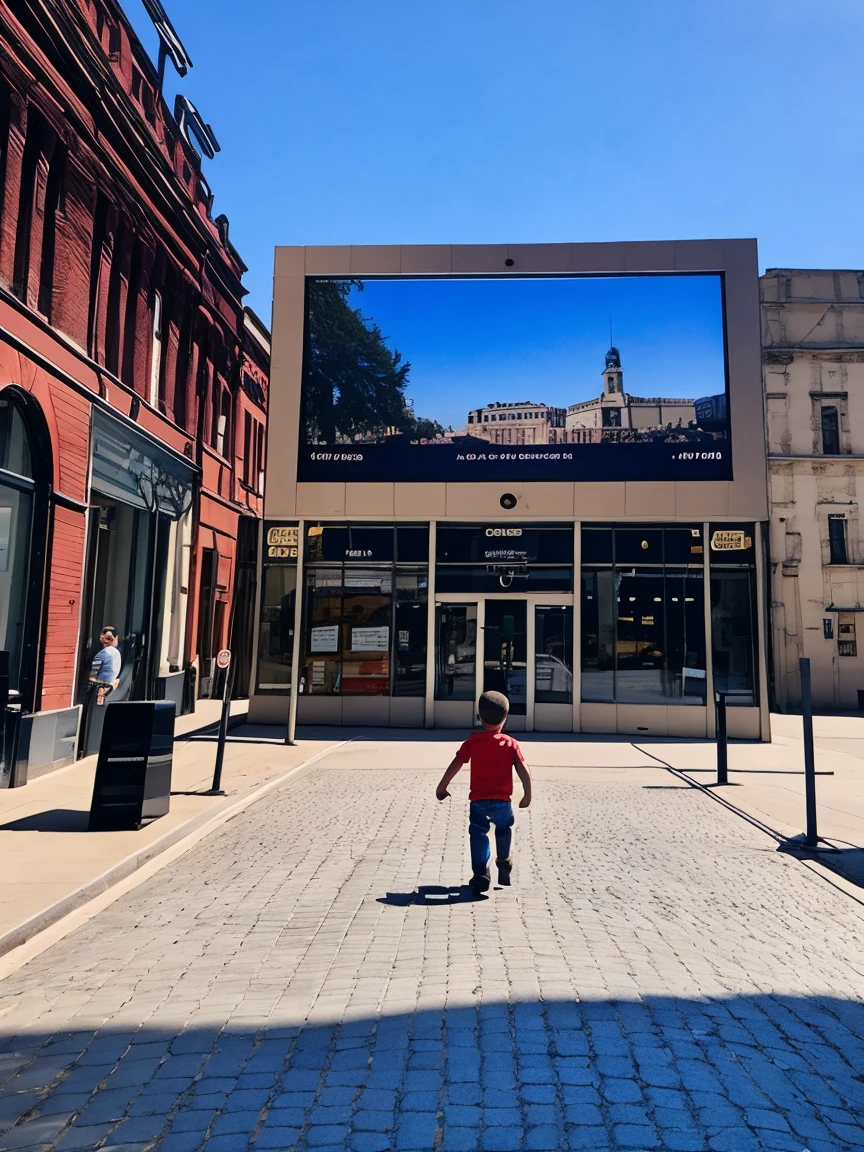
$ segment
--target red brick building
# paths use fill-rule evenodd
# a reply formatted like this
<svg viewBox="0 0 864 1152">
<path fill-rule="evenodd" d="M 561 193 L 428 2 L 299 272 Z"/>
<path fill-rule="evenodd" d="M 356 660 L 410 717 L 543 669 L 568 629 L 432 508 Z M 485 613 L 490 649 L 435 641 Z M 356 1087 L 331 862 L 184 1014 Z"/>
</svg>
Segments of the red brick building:
<svg viewBox="0 0 864 1152">
<path fill-rule="evenodd" d="M 147 2 L 163 44 L 157 73 L 115 0 L 9 0 L 0 22 L 0 649 L 9 652 L 10 678 L 28 712 L 41 714 L 28 726 L 32 765 L 68 759 L 102 624 L 119 629 L 123 668 L 117 698 L 174 698 L 188 709 L 194 700 L 194 684 L 208 688 L 215 651 L 229 643 L 238 541 L 247 554 L 261 508 L 270 334 L 242 305 L 244 264 L 229 240 L 226 217 L 211 218 L 212 195 L 201 170 L 200 150 L 211 157 L 219 144 L 192 104 L 181 95 L 172 116 L 160 93 L 166 55 L 183 74 L 189 62 L 158 3 Z M 239 617 L 234 624 L 244 635 L 252 632 L 248 590 Z"/>
</svg>

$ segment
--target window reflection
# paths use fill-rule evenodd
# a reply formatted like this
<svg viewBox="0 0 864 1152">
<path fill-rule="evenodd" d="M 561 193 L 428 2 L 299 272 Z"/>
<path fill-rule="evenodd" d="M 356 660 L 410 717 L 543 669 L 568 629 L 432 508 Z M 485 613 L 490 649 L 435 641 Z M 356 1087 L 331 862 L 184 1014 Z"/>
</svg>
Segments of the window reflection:
<svg viewBox="0 0 864 1152">
<path fill-rule="evenodd" d="M 425 568 L 346 565 L 319 565 L 308 569 L 303 668 L 300 691 L 313 695 L 423 696 L 425 691 L 426 648 L 427 576 Z"/>
<path fill-rule="evenodd" d="M 706 688 L 703 589 L 702 576 L 673 570 L 648 571 L 637 569 L 618 573 L 617 624 L 616 698 L 618 702 L 704 704 Z"/>
<path fill-rule="evenodd" d="M 435 698 L 439 700 L 475 700 L 477 624 L 477 605 L 437 605 L 436 634 L 436 661 Z"/>
<path fill-rule="evenodd" d="M 712 649 L 714 686 L 715 692 L 727 692 L 729 705 L 752 706 L 757 702 L 755 682 L 755 652 L 756 618 L 755 572 L 751 569 L 711 570 Z"/>
<path fill-rule="evenodd" d="M 297 570 L 295 565 L 268 565 L 263 568 L 263 579 L 261 601 L 261 615 L 259 633 L 258 691 L 290 692 Z"/>
<path fill-rule="evenodd" d="M 535 610 L 535 701 L 539 703 L 572 703 L 573 657 L 573 610 L 571 606 L 552 607 L 538 606 Z"/>
</svg>

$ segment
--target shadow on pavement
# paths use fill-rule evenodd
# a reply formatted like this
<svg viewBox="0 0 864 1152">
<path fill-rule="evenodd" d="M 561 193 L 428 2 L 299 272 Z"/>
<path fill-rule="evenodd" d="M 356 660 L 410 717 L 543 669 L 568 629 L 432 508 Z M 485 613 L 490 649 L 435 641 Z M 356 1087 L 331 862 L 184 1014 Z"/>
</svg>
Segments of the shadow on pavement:
<svg viewBox="0 0 864 1152">
<path fill-rule="evenodd" d="M 88 831 L 89 811 L 62 809 L 53 809 L 19 818 L 0 825 L 0 831 L 45 832 L 84 832 Z"/>
<path fill-rule="evenodd" d="M 816 861 L 831 871 L 859 887 L 864 888 L 864 848 L 852 846 L 837 848 L 831 847 L 819 850 L 812 850 L 803 845 L 792 842 L 786 842 L 777 849 L 798 859 Z"/>
<path fill-rule="evenodd" d="M 91 1024 L 40 1029 L 35 1023 L 16 1038 L 0 1023 L 0 1149 L 46 1152 L 109 1148 L 131 1152 L 231 1152 L 322 1149 L 331 1152 L 461 1150 L 465 1152 L 605 1152 L 644 1149 L 683 1152 L 858 1152 L 864 1145 L 864 1085 L 861 1081 L 864 1004 L 837 996 L 749 994 L 719 998 L 647 995 L 640 999 L 489 999 L 465 1005 L 311 1022 L 213 1024 L 183 1027 L 180 1018 L 154 1026 L 127 1009 L 125 1026 Z"/>
<path fill-rule="evenodd" d="M 402 893 L 394 892 L 378 898 L 377 903 L 400 907 L 415 905 L 430 907 L 463 903 L 471 903 L 488 899 L 487 895 L 475 893 L 468 884 L 462 885 L 441 886 L 433 885 L 421 886 L 411 892 Z"/>
</svg>

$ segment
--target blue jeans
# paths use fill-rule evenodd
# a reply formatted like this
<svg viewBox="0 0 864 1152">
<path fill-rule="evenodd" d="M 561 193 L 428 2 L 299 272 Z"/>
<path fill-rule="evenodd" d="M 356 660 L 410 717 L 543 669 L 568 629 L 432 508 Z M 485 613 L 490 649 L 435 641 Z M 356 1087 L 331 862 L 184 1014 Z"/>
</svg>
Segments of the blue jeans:
<svg viewBox="0 0 864 1152">
<path fill-rule="evenodd" d="M 489 833 L 491 824 L 495 824 L 496 854 L 498 859 L 508 859 L 510 855 L 512 829 L 514 818 L 511 801 L 502 800 L 479 800 L 470 802 L 469 815 L 469 834 L 472 872 L 482 872 L 487 866 L 490 858 Z"/>
</svg>

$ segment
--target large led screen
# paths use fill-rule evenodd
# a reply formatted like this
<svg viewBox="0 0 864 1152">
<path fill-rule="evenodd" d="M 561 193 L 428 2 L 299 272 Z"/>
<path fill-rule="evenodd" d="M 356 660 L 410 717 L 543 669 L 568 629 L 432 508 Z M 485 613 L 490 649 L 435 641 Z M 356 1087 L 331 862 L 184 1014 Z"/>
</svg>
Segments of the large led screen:
<svg viewBox="0 0 864 1152">
<path fill-rule="evenodd" d="M 303 481 L 476 481 L 716 480 L 732 478 L 721 274 L 567 276 L 567 277 L 309 278 L 307 283 L 298 480 Z"/>
</svg>

